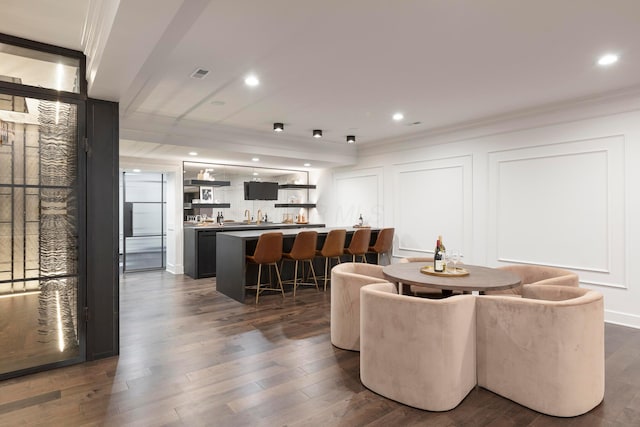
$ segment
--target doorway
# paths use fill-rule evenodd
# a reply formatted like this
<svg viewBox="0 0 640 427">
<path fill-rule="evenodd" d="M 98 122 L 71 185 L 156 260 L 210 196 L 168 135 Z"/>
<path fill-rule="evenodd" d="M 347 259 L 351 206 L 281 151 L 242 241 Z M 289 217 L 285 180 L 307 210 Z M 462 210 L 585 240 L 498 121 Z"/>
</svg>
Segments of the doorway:
<svg viewBox="0 0 640 427">
<path fill-rule="evenodd" d="M 150 172 L 124 171 L 121 176 L 122 199 L 121 214 L 121 269 L 123 273 L 129 272 L 165 269 L 166 265 L 166 250 L 167 232 L 166 209 L 166 195 L 167 189 L 166 174 Z"/>
</svg>

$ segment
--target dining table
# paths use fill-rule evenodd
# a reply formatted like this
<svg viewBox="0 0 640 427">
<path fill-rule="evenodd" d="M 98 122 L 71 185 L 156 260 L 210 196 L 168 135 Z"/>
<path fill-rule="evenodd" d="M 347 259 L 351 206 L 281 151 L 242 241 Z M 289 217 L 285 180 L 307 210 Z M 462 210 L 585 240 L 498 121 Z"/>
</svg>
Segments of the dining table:
<svg viewBox="0 0 640 427">
<path fill-rule="evenodd" d="M 448 272 L 439 273 L 433 271 L 432 265 L 422 262 L 411 262 L 392 264 L 384 267 L 383 274 L 386 279 L 395 284 L 400 294 L 409 294 L 407 289 L 409 285 L 441 290 L 444 297 L 456 293 L 474 293 L 483 294 L 487 291 L 496 290 L 503 290 L 515 287 L 521 284 L 521 280 L 519 276 L 509 271 L 489 267 L 465 264 L 458 267 L 454 270 L 450 267 Z"/>
</svg>

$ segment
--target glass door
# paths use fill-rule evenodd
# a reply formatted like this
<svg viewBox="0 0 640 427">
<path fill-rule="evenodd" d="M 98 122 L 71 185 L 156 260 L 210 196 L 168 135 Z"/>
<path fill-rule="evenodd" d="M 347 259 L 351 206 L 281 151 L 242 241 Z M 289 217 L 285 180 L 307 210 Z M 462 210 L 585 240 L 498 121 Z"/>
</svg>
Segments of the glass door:
<svg viewBox="0 0 640 427">
<path fill-rule="evenodd" d="M 121 224 L 122 240 L 122 260 L 123 272 L 141 271 L 166 268 L 166 175 L 161 173 L 122 172 L 122 219 Z"/>
<path fill-rule="evenodd" d="M 78 105 L 57 101 L 48 101 L 0 93 L 0 350 L 0 379 L 12 373 L 31 370 L 36 367 L 80 361 L 84 354 L 83 323 L 78 321 L 83 304 L 80 289 L 80 260 L 84 257 L 79 251 L 80 207 L 79 160 L 81 155 L 78 151 Z"/>
</svg>

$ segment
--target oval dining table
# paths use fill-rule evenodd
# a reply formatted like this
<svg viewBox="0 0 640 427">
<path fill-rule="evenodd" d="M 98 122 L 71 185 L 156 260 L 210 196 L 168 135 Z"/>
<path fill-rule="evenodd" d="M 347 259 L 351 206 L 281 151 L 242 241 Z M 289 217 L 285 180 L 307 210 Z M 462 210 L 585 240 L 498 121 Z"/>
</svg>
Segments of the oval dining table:
<svg viewBox="0 0 640 427">
<path fill-rule="evenodd" d="M 443 296 L 447 296 L 455 292 L 484 294 L 487 290 L 503 290 L 518 286 L 521 282 L 520 277 L 509 271 L 488 267 L 465 264 L 457 268 L 466 270 L 469 274 L 464 276 L 428 274 L 421 272 L 421 268 L 429 266 L 423 262 L 413 262 L 409 263 L 396 263 L 384 267 L 383 272 L 385 278 L 396 285 L 400 294 L 404 293 L 403 284 L 442 290 Z"/>
</svg>

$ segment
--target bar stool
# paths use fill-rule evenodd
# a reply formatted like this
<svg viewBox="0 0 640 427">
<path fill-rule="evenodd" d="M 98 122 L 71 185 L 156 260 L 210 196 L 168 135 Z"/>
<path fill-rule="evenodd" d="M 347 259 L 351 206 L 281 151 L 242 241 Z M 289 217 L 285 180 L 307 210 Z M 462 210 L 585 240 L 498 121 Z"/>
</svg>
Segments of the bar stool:
<svg viewBox="0 0 640 427">
<path fill-rule="evenodd" d="M 290 252 L 282 254 L 283 262 L 286 260 L 295 261 L 295 268 L 293 284 L 293 296 L 295 297 L 298 284 L 298 269 L 299 261 L 305 261 L 309 262 L 310 268 L 313 276 L 315 287 L 319 291 L 318 285 L 312 261 L 316 253 L 317 237 L 317 231 L 302 231 L 297 234 Z"/>
<path fill-rule="evenodd" d="M 324 290 L 326 293 L 326 288 L 329 275 L 329 269 L 330 259 L 333 258 L 337 259 L 337 264 L 340 264 L 340 257 L 344 252 L 344 246 L 346 238 L 346 229 L 336 229 L 330 231 L 327 235 L 323 245 L 322 249 L 316 251 L 316 256 L 321 257 L 325 257 L 324 282 Z"/>
<path fill-rule="evenodd" d="M 389 264 L 391 264 L 391 255 L 390 255 L 392 248 L 395 228 L 383 228 L 378 234 L 374 245 L 368 248 L 369 252 L 376 253 L 377 255 L 377 264 L 380 264 L 381 259 L 381 255 L 386 254 Z"/>
<path fill-rule="evenodd" d="M 249 263 L 258 264 L 258 272 L 257 285 L 252 285 L 246 286 L 246 289 L 256 289 L 256 305 L 261 291 L 268 290 L 281 291 L 283 299 L 284 297 L 284 291 L 280 274 L 277 262 L 282 259 L 283 235 L 280 231 L 261 234 L 259 238 L 253 255 L 247 255 L 245 260 Z M 279 287 L 275 289 L 271 283 L 271 274 L 270 276 L 269 287 L 261 287 L 261 274 L 263 265 L 271 266 L 275 266 Z"/>
<path fill-rule="evenodd" d="M 348 255 L 352 255 L 352 262 L 356 262 L 356 257 L 361 255 L 363 263 L 366 263 L 366 254 L 369 247 L 371 232 L 371 228 L 359 228 L 353 233 L 351 241 L 348 247 L 344 249 L 343 254 Z"/>
</svg>

